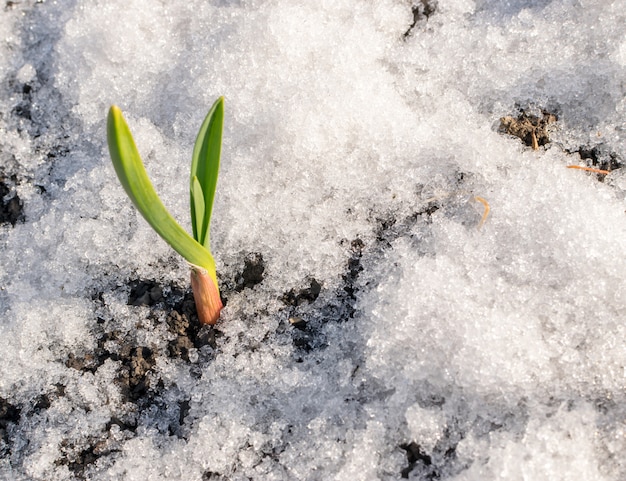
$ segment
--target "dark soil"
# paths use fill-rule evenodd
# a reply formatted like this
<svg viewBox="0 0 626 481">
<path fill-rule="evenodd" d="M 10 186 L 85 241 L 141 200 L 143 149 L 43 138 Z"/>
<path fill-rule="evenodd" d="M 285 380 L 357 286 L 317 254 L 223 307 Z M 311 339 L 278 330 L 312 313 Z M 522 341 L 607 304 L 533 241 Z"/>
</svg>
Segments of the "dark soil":
<svg viewBox="0 0 626 481">
<path fill-rule="evenodd" d="M 145 306 L 167 311 L 167 325 L 170 332 L 176 335 L 175 339 L 168 344 L 168 356 L 172 358 L 180 358 L 189 363 L 189 352 L 192 347 L 198 349 L 208 345 L 215 349 L 217 332 L 215 328 L 207 326 L 201 326 L 198 320 L 193 295 L 189 289 L 183 290 L 174 285 L 162 286 L 153 280 L 136 280 L 130 282 L 131 290 L 128 301 L 128 305 Z M 226 299 L 222 298 L 225 306 Z"/>
<path fill-rule="evenodd" d="M 192 348 L 198 349 L 207 345 L 215 348 L 216 334 L 214 329 L 207 327 L 200 327 L 195 311 L 195 306 L 191 292 L 184 292 L 170 285 L 165 289 L 156 282 L 149 280 L 136 280 L 130 282 L 131 288 L 128 305 L 147 306 L 168 311 L 166 319 L 168 330 L 176 336 L 168 344 L 167 352 L 158 352 L 154 346 L 138 345 L 131 334 L 125 334 L 117 330 L 101 333 L 95 351 L 78 356 L 71 354 L 65 364 L 77 370 L 94 372 L 108 359 L 121 362 L 121 366 L 116 382 L 121 391 L 123 398 L 128 402 L 135 402 L 146 396 L 151 387 L 148 375 L 156 363 L 156 357 L 163 355 L 189 362 L 189 353 Z M 166 289 L 170 293 L 167 298 L 163 294 Z"/>
<path fill-rule="evenodd" d="M 592 147 L 586 146 L 581 146 L 577 152 L 580 156 L 582 160 L 588 161 L 589 168 L 591 167 L 603 170 L 612 171 L 621 168 L 624 164 L 619 154 L 610 150 L 610 148 L 604 144 L 600 144 Z"/>
<path fill-rule="evenodd" d="M 541 111 L 541 115 L 535 115 L 522 109 L 517 117 L 508 116 L 500 118 L 500 132 L 520 138 L 526 145 L 536 150 L 536 149 L 549 143 L 549 127 L 553 124 L 558 121 L 558 115 L 544 110 Z"/>
<path fill-rule="evenodd" d="M 405 450 L 408 464 L 401 472 L 401 477 L 404 479 L 413 478 L 428 481 L 433 481 L 446 478 L 452 473 L 463 471 L 464 467 L 457 465 L 456 443 L 451 446 L 447 444 L 439 443 L 434 449 L 432 455 L 427 453 L 417 442 L 413 441 L 400 445 L 400 449 Z"/>
<path fill-rule="evenodd" d="M 19 222 L 24 222 L 23 205 L 21 200 L 15 191 L 16 178 L 9 179 L 5 178 L 0 174 L 0 224 L 10 224 L 14 226 Z"/>
<path fill-rule="evenodd" d="M 13 405 L 3 398 L 0 397 L 0 457 L 4 457 L 8 456 L 10 443 L 9 434 L 11 427 L 16 425 L 19 422 L 21 410 Z"/>
<path fill-rule="evenodd" d="M 422 451 L 421 447 L 415 442 L 409 442 L 411 443 L 401 444 L 400 448 L 406 452 L 408 466 L 403 469 L 401 473 L 402 478 L 408 479 L 409 475 L 414 469 L 418 468 L 423 473 L 428 477 L 425 479 L 433 479 L 432 464 L 432 459 L 429 455 Z"/>
<path fill-rule="evenodd" d="M 235 289 L 236 292 L 240 292 L 247 288 L 252 289 L 263 281 L 265 268 L 265 263 L 261 253 L 251 253 L 245 256 L 243 271 L 236 276 L 235 281 L 236 284 Z"/>
<path fill-rule="evenodd" d="M 621 168 L 624 166 L 624 162 L 620 155 L 612 150 L 605 144 L 599 144 L 592 146 L 582 146 L 577 149 L 579 150 L 568 151 L 568 153 L 579 155 L 581 160 L 585 162 L 588 167 L 610 172 Z M 596 177 L 598 181 L 603 182 L 606 176 L 598 173 Z"/>
<path fill-rule="evenodd" d="M 363 271 L 362 259 L 366 252 L 382 252 L 391 247 L 391 242 L 402 236 L 412 237 L 411 229 L 418 223 L 429 221 L 432 214 L 439 210 L 440 205 L 430 202 L 406 218 L 398 220 L 391 214 L 377 218 L 376 238 L 374 244 L 367 246 L 360 237 L 350 241 L 345 238 L 342 242 L 348 251 L 348 258 L 339 288 L 330 296 L 324 299 L 324 304 L 316 303 L 323 290 L 322 284 L 315 279 L 304 280 L 305 287 L 294 288 L 282 295 L 281 300 L 287 307 L 289 314 L 288 318 L 292 340 L 297 349 L 295 353 L 295 362 L 301 363 L 309 352 L 326 348 L 328 344 L 324 332 L 324 324 L 331 322 L 345 322 L 357 316 L 356 304 L 358 292 L 360 288 L 360 276 Z M 463 174 L 459 173 L 454 180 L 455 185 L 461 185 L 464 180 Z M 312 310 L 316 311 L 314 315 L 310 314 Z"/>
<path fill-rule="evenodd" d="M 403 34 L 404 38 L 410 36 L 413 31 L 418 24 L 423 21 L 427 21 L 435 12 L 438 6 L 436 0 L 420 0 L 415 3 L 413 3 L 412 7 L 413 21 L 405 33 Z"/>
<path fill-rule="evenodd" d="M 202 481 L 228 481 L 228 478 L 218 473 L 210 471 L 206 471 L 203 475 L 202 477 Z"/>
<path fill-rule="evenodd" d="M 119 330 L 104 330 L 102 321 L 97 346 L 94 351 L 78 355 L 70 354 L 66 362 L 67 366 L 81 371 L 94 372 L 108 360 L 118 362 L 120 366 L 114 382 L 119 388 L 123 403 L 133 403 L 137 407 L 111 420 L 104 431 L 95 435 L 91 442 L 83 446 L 66 445 L 62 450 L 65 455 L 56 462 L 65 465 L 80 479 L 84 479 L 84 472 L 100 457 L 116 450 L 110 431 L 113 427 L 127 438 L 133 437 L 143 411 L 163 412 L 161 419 L 169 419 L 165 434 L 184 437 L 186 433 L 182 427 L 189 410 L 188 401 L 181 401 L 178 406 L 169 406 L 163 399 L 163 392 L 167 390 L 154 368 L 160 355 L 190 363 L 190 353 L 192 349 L 198 350 L 205 346 L 215 349 L 219 332 L 211 327 L 201 327 L 198 322 L 192 292 L 172 285 L 164 286 L 153 280 L 138 280 L 129 281 L 130 290 L 128 304 L 135 306 L 148 306 L 155 312 L 166 311 L 166 329 L 175 336 L 164 349 L 138 344 L 135 332 L 125 333 Z M 197 362 L 208 362 L 202 358 Z M 190 364 L 191 373 L 195 366 Z"/>
<path fill-rule="evenodd" d="M 296 362 L 303 362 L 303 355 L 312 351 L 316 342 L 320 338 L 319 333 L 319 323 L 314 323 L 308 322 L 299 314 L 298 307 L 302 306 L 306 306 L 316 301 L 321 293 L 322 287 L 320 283 L 315 279 L 311 278 L 306 281 L 307 286 L 299 289 L 292 289 L 281 297 L 281 301 L 286 305 L 291 307 L 291 314 L 289 318 L 289 322 L 292 327 L 291 334 L 292 340 L 297 349 L 298 353 L 296 357 Z"/>
<path fill-rule="evenodd" d="M 319 297 L 321 290 L 321 286 L 318 281 L 314 279 L 309 279 L 309 286 L 298 290 L 292 289 L 287 293 L 283 295 L 282 300 L 285 304 L 292 306 L 299 306 L 306 303 L 312 303 Z"/>
<path fill-rule="evenodd" d="M 500 118 L 499 133 L 511 135 L 520 139 L 528 146 L 534 149 L 547 145 L 550 141 L 549 135 L 551 126 L 559 120 L 557 114 L 541 109 L 541 115 L 532 114 L 520 108 L 520 112 L 516 117 L 510 116 Z M 624 162 L 620 155 L 609 148 L 606 144 L 601 143 L 596 145 L 584 145 L 575 150 L 565 149 L 568 154 L 578 154 L 581 160 L 585 162 L 587 167 L 609 172 L 623 167 Z M 605 174 L 599 173 L 596 177 L 602 183 L 605 178 Z"/>
<path fill-rule="evenodd" d="M 165 434 L 184 438 L 188 434 L 183 427 L 190 408 L 189 400 L 183 400 L 173 407 L 164 401 L 163 392 L 176 387 L 165 387 L 155 369 L 158 357 L 164 356 L 189 363 L 191 375 L 201 375 L 203 365 L 211 360 L 205 356 L 207 352 L 215 352 L 220 331 L 213 326 L 201 326 L 198 321 L 193 297 L 190 288 L 182 289 L 175 285 L 163 285 L 153 279 L 137 279 L 128 281 L 129 292 L 128 305 L 151 307 L 151 321 L 158 322 L 157 312 L 165 312 L 165 326 L 173 336 L 165 350 L 153 346 L 141 345 L 137 340 L 136 331 L 126 332 L 116 329 L 105 329 L 105 325 L 115 325 L 114 321 L 107 324 L 102 320 L 98 321 L 97 347 L 91 352 L 68 355 L 66 366 L 82 371 L 95 373 L 107 360 L 118 362 L 120 366 L 114 382 L 120 390 L 122 401 L 127 405 L 134 404 L 136 408 L 111 420 L 103 432 L 97 434 L 85 445 L 78 446 L 67 443 L 62 447 L 63 456 L 55 462 L 59 465 L 67 465 L 78 479 L 84 479 L 89 466 L 102 456 L 118 450 L 110 432 L 113 427 L 127 438 L 133 437 L 143 411 L 163 413 L 157 418 L 169 420 L 166 427 L 158 426 Z M 225 280 L 224 285 L 231 287 L 230 293 L 251 289 L 262 282 L 265 268 L 263 256 L 257 252 L 243 255 L 242 270 L 231 280 Z M 19 417 L 19 413 L 9 405 L 5 408 L 7 421 Z M 101 292 L 92 296 L 95 302 L 102 302 Z M 193 349 L 196 353 L 196 359 L 192 362 L 190 355 Z M 40 403 L 42 409 L 46 409 L 45 400 Z"/>
</svg>

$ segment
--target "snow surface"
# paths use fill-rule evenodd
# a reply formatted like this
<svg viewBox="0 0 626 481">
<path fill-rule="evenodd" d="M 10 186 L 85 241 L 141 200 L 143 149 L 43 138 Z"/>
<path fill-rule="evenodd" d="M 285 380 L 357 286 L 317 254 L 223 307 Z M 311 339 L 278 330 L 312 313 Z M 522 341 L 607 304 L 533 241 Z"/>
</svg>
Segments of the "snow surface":
<svg viewBox="0 0 626 481">
<path fill-rule="evenodd" d="M 376 480 L 517 480 L 626 480 L 626 176 L 620 168 L 604 178 L 565 166 L 585 164 L 577 150 L 595 147 L 618 161 L 626 159 L 626 0 L 402 0 L 297 2 L 288 0 L 93 1 L 4 1 L 0 15 L 0 174 L 11 182 L 24 207 L 24 221 L 0 228 L 0 397 L 14 409 L 0 421 L 0 478 L 8 480 Z M 188 289 L 188 268 L 134 210 L 115 177 L 106 146 L 105 122 L 108 106 L 116 103 L 124 111 L 156 188 L 173 215 L 189 228 L 187 180 L 193 140 L 207 109 L 220 94 L 227 100 L 223 156 L 212 226 L 212 243 L 228 302 L 217 329 L 216 347 L 205 346 L 185 359 L 159 356 L 151 371 L 151 400 L 139 412 L 114 383 L 121 363 L 112 357 L 92 371 L 74 369 L 67 360 L 92 353 L 104 331 L 135 335 L 137 345 L 163 350 L 168 342 L 164 310 L 127 305 L 131 281 L 143 278 Z M 559 115 L 550 144 L 535 151 L 498 131 L 499 117 L 516 116 L 520 109 L 548 110 Z M 240 291 L 227 288 L 250 253 L 261 253 L 265 266 L 263 282 Z M 322 287 L 318 299 L 293 307 L 282 300 L 286 293 L 308 287 L 314 278 Z M 423 12 L 426 3 L 436 10 L 413 24 L 412 6 Z M 96 455 L 79 470 L 73 462 L 88 450 Z M 487 199 L 492 211 L 480 227 L 483 206 L 475 197 Z M 305 332 L 291 325 L 290 317 L 307 322 Z M 119 420 L 134 417 L 134 430 Z"/>
</svg>

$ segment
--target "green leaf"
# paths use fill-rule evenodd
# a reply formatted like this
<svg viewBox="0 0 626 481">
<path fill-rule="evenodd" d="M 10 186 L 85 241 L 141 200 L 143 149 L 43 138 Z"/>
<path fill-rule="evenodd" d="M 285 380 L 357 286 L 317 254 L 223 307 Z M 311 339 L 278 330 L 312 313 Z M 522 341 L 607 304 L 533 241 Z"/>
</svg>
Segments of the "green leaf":
<svg viewBox="0 0 626 481">
<path fill-rule="evenodd" d="M 194 146 L 190 178 L 190 189 L 192 225 L 194 238 L 208 249 L 210 249 L 210 239 L 209 230 L 220 162 L 222 138 L 224 109 L 224 100 L 221 96 L 212 106 L 201 127 Z M 196 209 L 192 185 L 194 177 L 197 177 L 199 183 L 204 196 L 204 210 L 202 214 Z"/>
<path fill-rule="evenodd" d="M 192 206 L 193 212 L 197 213 L 197 218 L 202 219 L 204 218 L 205 204 L 204 195 L 200 184 L 197 177 L 193 176 L 191 183 L 191 192 Z M 194 231 L 194 238 L 201 244 L 203 244 L 204 240 L 203 236 L 199 236 Z"/>
<path fill-rule="evenodd" d="M 210 252 L 190 236 L 175 220 L 166 209 L 157 195 L 149 179 L 127 124 L 120 109 L 113 105 L 109 111 L 107 123 L 107 136 L 110 155 L 117 175 L 123 187 L 135 206 L 146 220 L 163 239 L 177 252 L 186 259 L 189 263 L 206 269 L 217 285 L 215 262 Z"/>
</svg>

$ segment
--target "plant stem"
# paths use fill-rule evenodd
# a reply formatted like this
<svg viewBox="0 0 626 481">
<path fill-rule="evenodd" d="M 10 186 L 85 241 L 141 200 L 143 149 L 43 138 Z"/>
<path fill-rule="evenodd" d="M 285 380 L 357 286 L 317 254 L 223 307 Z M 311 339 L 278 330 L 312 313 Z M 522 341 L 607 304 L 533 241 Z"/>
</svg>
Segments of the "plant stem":
<svg viewBox="0 0 626 481">
<path fill-rule="evenodd" d="M 206 270 L 198 266 L 191 265 L 191 284 L 197 312 L 200 323 L 203 324 L 214 325 L 219 318 L 221 310 L 223 306 L 216 283 Z"/>
</svg>

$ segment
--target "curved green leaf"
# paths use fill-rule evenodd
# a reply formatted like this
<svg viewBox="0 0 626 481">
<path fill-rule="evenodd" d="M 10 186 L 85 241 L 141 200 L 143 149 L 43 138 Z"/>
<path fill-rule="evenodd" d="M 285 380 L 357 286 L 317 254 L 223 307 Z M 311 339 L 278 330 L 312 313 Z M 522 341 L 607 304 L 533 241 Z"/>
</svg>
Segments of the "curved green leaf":
<svg viewBox="0 0 626 481">
<path fill-rule="evenodd" d="M 224 98 L 220 97 L 212 106 L 201 127 L 194 146 L 190 178 L 190 189 L 192 226 L 194 238 L 208 249 L 210 249 L 210 239 L 209 230 L 220 162 L 222 138 L 224 109 Z M 198 180 L 204 197 L 204 208 L 202 214 L 196 209 L 193 191 L 193 180 L 195 176 Z"/>
<path fill-rule="evenodd" d="M 190 236 L 173 218 L 162 203 L 152 186 L 129 129 L 120 109 L 113 105 L 109 111 L 107 123 L 107 137 L 110 154 L 117 175 L 123 187 L 135 206 L 146 220 L 163 239 L 177 252 L 192 264 L 206 269 L 217 285 L 215 262 L 210 252 Z"/>
</svg>

